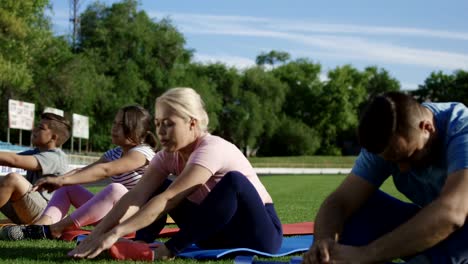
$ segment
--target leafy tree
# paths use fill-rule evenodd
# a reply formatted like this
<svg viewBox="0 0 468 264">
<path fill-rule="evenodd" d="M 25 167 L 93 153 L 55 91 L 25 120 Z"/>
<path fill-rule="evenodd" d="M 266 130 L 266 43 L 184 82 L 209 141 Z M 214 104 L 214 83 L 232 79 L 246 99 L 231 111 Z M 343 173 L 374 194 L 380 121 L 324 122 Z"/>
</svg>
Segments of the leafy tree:
<svg viewBox="0 0 468 264">
<path fill-rule="evenodd" d="M 262 145 L 258 154 L 272 156 L 286 156 L 309 155 L 314 155 L 320 146 L 320 136 L 316 131 L 299 120 L 292 119 L 288 117 L 283 117 L 278 128 L 273 135 L 271 141 L 266 144 Z"/>
<path fill-rule="evenodd" d="M 244 93 L 241 97 L 243 101 L 251 104 L 258 100 L 258 104 L 261 104 L 261 106 L 259 114 L 253 113 L 248 120 L 253 123 L 246 126 L 251 128 L 249 140 L 244 142 L 247 144 L 246 148 L 249 147 L 254 150 L 260 144 L 262 140 L 268 140 L 279 125 L 279 118 L 286 95 L 287 90 L 287 86 L 283 83 L 270 72 L 260 67 L 254 67 L 245 71 L 242 77 L 241 87 Z M 240 105 L 242 107 L 242 100 Z"/>
<path fill-rule="evenodd" d="M 395 91 L 400 91 L 400 85 L 399 81 L 392 77 L 390 75 L 386 69 L 380 68 L 380 69 L 376 66 L 370 66 L 365 69 L 364 74 L 367 81 L 366 86 L 365 84 L 368 97 L 372 97 L 378 94 L 386 92 Z"/>
<path fill-rule="evenodd" d="M 177 72 L 169 82 L 170 83 L 169 87 L 191 87 L 197 91 L 202 97 L 210 119 L 209 126 L 209 130 L 212 131 L 217 130 L 220 124 L 219 115 L 222 110 L 222 96 L 217 89 L 217 82 L 210 77 L 210 69 L 213 68 L 209 65 L 207 66 L 196 63 L 191 63 L 179 68 Z"/>
<path fill-rule="evenodd" d="M 323 93 L 318 100 L 322 110 L 314 114 L 321 116 L 316 128 L 322 136 L 322 145 L 318 153 L 330 155 L 339 155 L 341 152 L 338 146 L 341 144 L 337 140 L 341 134 L 348 131 L 352 131 L 356 128 L 358 121 L 358 106 L 362 103 L 366 96 L 365 83 L 365 79 L 363 75 L 349 64 L 335 69 L 328 72 L 328 80 L 324 86 Z"/>
<path fill-rule="evenodd" d="M 34 89 L 34 73 L 32 67 L 34 65 L 36 56 L 41 53 L 45 43 L 52 38 L 48 21 L 44 13 L 45 8 L 47 8 L 49 2 L 45 0 L 26 0 L 22 1 L 10 0 L 4 0 L 0 2 L 0 103 L 1 107 L 0 111 L 4 113 L 8 113 L 8 100 L 13 99 L 27 101 L 29 92 Z M 0 115 L 0 122 L 7 125 L 7 114 Z M 3 126 L 0 134 L 5 135 L 7 126 Z"/>
<path fill-rule="evenodd" d="M 256 64 L 260 66 L 267 64 L 271 66 L 273 66 L 278 63 L 284 63 L 290 59 L 290 54 L 286 52 L 273 50 L 267 53 L 263 52 L 256 57 Z"/>
<path fill-rule="evenodd" d="M 103 140 L 93 143 L 100 149 L 104 149 L 106 144 L 110 144 L 108 133 L 111 121 L 117 109 L 125 105 L 136 103 L 143 105 L 151 110 L 154 108 L 154 99 L 173 84 L 173 79 L 181 75 L 180 71 L 184 71 L 184 65 L 188 63 L 191 57 L 191 51 L 184 48 L 185 42 L 183 37 L 169 21 L 164 19 L 155 23 L 145 12 L 137 10 L 138 2 L 134 0 L 124 0 L 109 7 L 98 2 L 91 5 L 81 14 L 81 23 L 77 51 L 87 57 L 95 66 L 96 76 L 103 76 L 104 86 L 97 99 L 99 103 L 93 106 L 94 118 L 100 125 L 98 133 L 104 135 Z M 105 120 L 107 125 L 102 125 Z"/>
<path fill-rule="evenodd" d="M 460 70 L 449 75 L 442 72 L 432 72 L 429 77 L 425 80 L 424 84 L 419 86 L 417 90 L 411 93 L 421 101 L 447 102 L 454 101 L 458 102 L 462 102 L 466 105 L 468 105 L 468 72 Z"/>
<path fill-rule="evenodd" d="M 322 95 L 323 89 L 323 85 L 320 79 L 321 65 L 304 58 L 301 58 L 278 67 L 271 72 L 286 85 L 287 89 L 286 97 L 283 104 L 282 109 L 284 113 L 292 118 L 298 119 L 312 127 L 318 122 L 316 114 L 321 107 L 318 103 L 318 98 Z"/>
</svg>

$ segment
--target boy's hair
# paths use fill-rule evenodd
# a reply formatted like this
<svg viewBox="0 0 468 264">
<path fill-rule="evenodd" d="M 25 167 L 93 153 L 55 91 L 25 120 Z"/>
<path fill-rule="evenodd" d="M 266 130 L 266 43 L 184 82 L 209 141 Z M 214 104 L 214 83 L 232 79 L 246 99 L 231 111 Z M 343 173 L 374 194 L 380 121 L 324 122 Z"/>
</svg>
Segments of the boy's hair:
<svg viewBox="0 0 468 264">
<path fill-rule="evenodd" d="M 407 137 L 411 135 L 412 130 L 417 126 L 417 121 L 421 114 L 421 105 L 415 99 L 410 96 L 400 92 L 388 92 L 374 97 L 366 107 L 363 112 L 360 119 L 357 132 L 358 136 L 358 140 L 361 146 L 370 152 L 378 154 L 383 152 L 390 142 L 391 138 L 396 134 Z"/>
<path fill-rule="evenodd" d="M 51 129 L 53 133 L 57 134 L 58 138 L 56 142 L 56 146 L 59 147 L 69 139 L 70 135 L 70 131 L 71 127 L 70 122 L 63 117 L 59 115 L 52 113 L 47 113 L 49 112 L 45 113 L 41 113 L 41 119 L 50 121 L 49 124 L 49 129 Z"/>
<path fill-rule="evenodd" d="M 145 143 L 154 148 L 158 147 L 156 138 L 152 132 L 153 130 L 153 119 L 150 113 L 144 108 L 138 105 L 130 105 L 122 108 L 118 112 L 122 113 L 122 126 L 125 137 L 129 139 L 138 144 Z"/>
</svg>

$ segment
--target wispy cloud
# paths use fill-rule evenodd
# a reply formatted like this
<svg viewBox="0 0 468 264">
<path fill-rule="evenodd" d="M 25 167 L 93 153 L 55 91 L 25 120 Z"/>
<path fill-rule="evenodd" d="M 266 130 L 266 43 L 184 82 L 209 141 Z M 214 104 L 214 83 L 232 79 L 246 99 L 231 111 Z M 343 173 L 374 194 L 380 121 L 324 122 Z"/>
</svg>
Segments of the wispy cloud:
<svg viewBox="0 0 468 264">
<path fill-rule="evenodd" d="M 221 63 L 231 67 L 234 67 L 239 69 L 243 69 L 251 67 L 255 65 L 255 61 L 251 59 L 243 57 L 226 55 L 227 54 L 212 55 L 196 53 L 195 56 L 195 61 L 203 63 Z"/>
<path fill-rule="evenodd" d="M 413 47 L 401 44 L 390 43 L 385 40 L 379 40 L 378 36 L 385 35 L 396 36 L 435 38 L 462 41 L 468 40 L 468 33 L 414 28 L 392 27 L 382 27 L 336 24 L 313 23 L 301 21 L 284 21 L 265 18 L 234 16 L 218 16 L 198 14 L 173 14 L 155 13 L 149 12 L 150 17 L 162 18 L 167 17 L 171 18 L 182 32 L 191 34 L 224 35 L 246 37 L 266 38 L 292 42 L 298 44 L 304 45 L 304 49 L 314 50 L 316 54 L 325 54 L 346 60 L 355 60 L 410 65 L 415 65 L 433 68 L 441 68 L 450 70 L 459 69 L 468 69 L 468 54 L 442 50 Z"/>
<path fill-rule="evenodd" d="M 219 16 L 204 14 L 170 13 L 158 12 L 154 12 L 148 11 L 150 17 L 162 18 L 167 17 L 171 18 L 179 24 L 183 24 L 187 23 L 205 28 L 234 25 L 247 25 L 257 27 L 261 27 L 265 29 L 272 29 L 276 31 L 291 32 L 303 32 L 329 34 L 346 34 L 369 35 L 391 35 L 435 38 L 464 40 L 468 40 L 468 32 L 448 31 L 409 27 L 390 27 L 346 24 L 318 23 L 307 21 L 295 21 L 279 19 L 274 19 L 246 16 Z"/>
<path fill-rule="evenodd" d="M 419 85 L 415 83 L 408 83 L 405 82 L 401 83 L 401 89 L 404 90 L 414 90 L 418 89 L 418 87 Z"/>
</svg>

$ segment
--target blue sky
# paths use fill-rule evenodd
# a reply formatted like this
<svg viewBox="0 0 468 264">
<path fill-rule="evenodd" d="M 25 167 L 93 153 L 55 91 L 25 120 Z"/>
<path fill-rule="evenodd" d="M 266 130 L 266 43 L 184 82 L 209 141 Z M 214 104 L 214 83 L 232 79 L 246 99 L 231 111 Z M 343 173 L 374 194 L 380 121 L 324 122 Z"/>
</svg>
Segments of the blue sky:
<svg viewBox="0 0 468 264">
<path fill-rule="evenodd" d="M 401 83 L 403 89 L 414 89 L 426 79 L 432 71 L 442 71 L 449 74 L 458 69 L 468 70 L 468 1 L 460 0 L 437 1 L 429 0 L 394 0 L 390 1 L 360 0 L 351 1 L 341 0 L 314 1 L 310 0 L 249 0 L 140 0 L 140 9 L 145 11 L 156 21 L 169 17 L 186 38 L 186 47 L 195 50 L 195 60 L 203 62 L 220 62 L 241 68 L 253 65 L 258 54 L 274 49 L 289 52 L 293 58 L 306 57 L 322 65 L 322 75 L 326 76 L 326 71 L 345 64 L 350 64 L 361 70 L 367 66 L 374 65 L 384 68 Z M 68 34 L 70 30 L 69 21 L 69 1 L 61 0 L 51 0 L 53 10 L 51 16 L 56 34 Z M 84 11 L 93 0 L 80 0 L 80 11 Z M 109 5 L 117 1 L 100 1 Z"/>
</svg>

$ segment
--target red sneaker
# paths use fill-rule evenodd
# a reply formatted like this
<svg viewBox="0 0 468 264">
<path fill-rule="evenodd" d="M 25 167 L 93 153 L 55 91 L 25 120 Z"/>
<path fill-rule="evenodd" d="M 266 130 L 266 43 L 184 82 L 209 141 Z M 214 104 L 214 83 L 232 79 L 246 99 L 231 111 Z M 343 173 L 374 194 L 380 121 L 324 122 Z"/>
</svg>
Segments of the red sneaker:
<svg viewBox="0 0 468 264">
<path fill-rule="evenodd" d="M 154 261 L 154 252 L 152 248 L 148 244 L 144 243 L 135 242 L 133 241 L 127 240 L 125 241 L 119 241 L 114 244 L 109 250 L 110 254 L 113 259 L 122 260 L 147 261 Z"/>
</svg>

